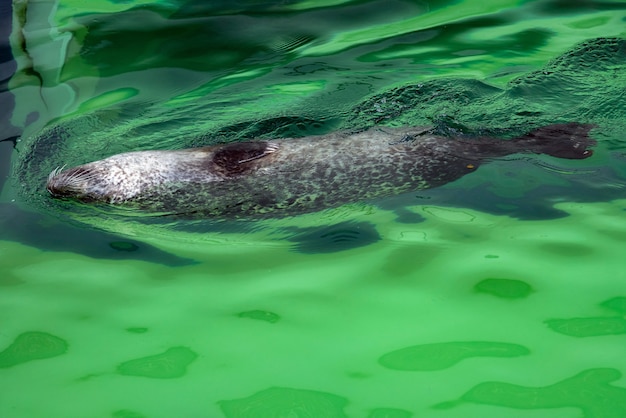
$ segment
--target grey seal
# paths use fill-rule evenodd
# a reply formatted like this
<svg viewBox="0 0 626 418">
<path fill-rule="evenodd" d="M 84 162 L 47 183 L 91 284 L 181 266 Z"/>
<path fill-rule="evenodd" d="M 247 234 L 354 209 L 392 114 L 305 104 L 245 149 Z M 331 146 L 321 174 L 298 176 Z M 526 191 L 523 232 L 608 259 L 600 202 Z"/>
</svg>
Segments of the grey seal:
<svg viewBox="0 0 626 418">
<path fill-rule="evenodd" d="M 506 140 L 488 137 L 476 138 L 452 138 L 436 135 L 431 127 L 375 128 L 356 133 L 337 133 L 293 139 L 239 142 L 182 150 L 162 150 L 127 152 L 65 170 L 55 170 L 48 176 L 47 189 L 53 198 L 75 199 L 84 202 L 109 204 L 126 208 L 134 208 L 156 215 L 179 215 L 184 217 L 227 218 L 233 219 L 289 216 L 335 207 L 351 202 L 369 200 L 416 190 L 441 186 L 474 171 L 482 164 L 496 158 L 517 153 L 548 154 L 559 158 L 582 159 L 593 155 L 589 147 L 596 143 L 587 135 L 593 126 L 588 124 L 569 123 L 545 126 L 517 138 Z"/>
</svg>

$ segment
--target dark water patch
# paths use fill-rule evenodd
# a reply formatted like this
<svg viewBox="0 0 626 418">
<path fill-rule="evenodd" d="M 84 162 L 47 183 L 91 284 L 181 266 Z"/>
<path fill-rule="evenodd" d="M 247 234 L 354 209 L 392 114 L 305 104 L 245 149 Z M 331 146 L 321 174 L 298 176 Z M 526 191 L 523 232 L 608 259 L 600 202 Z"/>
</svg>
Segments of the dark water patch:
<svg viewBox="0 0 626 418">
<path fill-rule="evenodd" d="M 135 334 L 142 334 L 148 332 L 149 329 L 145 327 L 130 327 L 125 329 L 127 330 L 125 331 Z"/>
<path fill-rule="evenodd" d="M 224 30 L 225 25 L 242 26 L 246 20 L 243 16 L 219 20 L 206 18 L 193 21 L 167 19 L 157 10 L 151 10 L 150 6 L 109 14 L 91 15 L 76 17 L 81 26 L 73 33 L 76 37 L 84 39 L 80 51 L 80 57 L 98 69 L 101 77 L 108 77 L 118 74 L 122 68 L 124 72 L 171 66 L 175 61 L 177 67 L 200 71 L 208 71 L 234 67 L 257 52 L 257 43 L 243 40 L 234 30 Z M 184 39 L 201 39 L 206 42 L 185 42 Z M 141 27 L 136 26 L 137 21 L 142 21 Z"/>
<path fill-rule="evenodd" d="M 435 405 L 434 409 L 447 409 L 461 405 L 465 402 L 477 403 L 524 410 L 564 408 L 578 408 L 585 417 L 602 418 L 621 418 L 626 416 L 626 388 L 609 384 L 622 378 L 621 372 L 615 369 L 603 368 L 585 370 L 574 376 L 548 386 L 538 387 L 530 387 L 502 382 L 484 382 L 475 386 L 462 396 L 460 400 L 442 403 Z"/>
<path fill-rule="evenodd" d="M 543 181 L 547 183 L 551 179 L 564 180 L 564 185 L 534 183 L 528 171 L 529 166 L 526 171 L 519 171 L 508 179 L 516 183 L 511 187 L 504 176 L 482 176 L 483 182 L 475 185 L 474 180 L 463 181 L 437 188 L 425 190 L 388 199 L 384 202 L 376 202 L 381 208 L 394 210 L 405 205 L 421 205 L 428 201 L 428 205 L 470 209 L 495 215 L 504 215 L 523 220 L 548 220 L 566 217 L 568 213 L 553 206 L 558 202 L 586 202 L 609 201 L 626 197 L 626 189 L 611 186 L 615 183 L 611 180 L 605 184 L 590 185 L 583 176 L 562 177 L 547 172 L 543 173 Z M 614 181 L 621 181 L 617 174 L 611 175 Z M 615 231 L 610 231 L 605 234 L 615 234 Z M 515 195 L 510 194 L 515 190 Z"/>
<path fill-rule="evenodd" d="M 372 410 L 371 410 L 367 417 L 368 418 L 409 418 L 413 417 L 413 413 L 405 410 L 393 408 L 377 408 Z"/>
<path fill-rule="evenodd" d="M 479 281 L 474 287 L 474 290 L 480 293 L 487 293 L 494 296 L 505 299 L 518 299 L 527 297 L 533 290 L 529 284 L 520 280 L 506 279 L 499 279 L 490 278 Z"/>
<path fill-rule="evenodd" d="M 566 0 L 545 0 L 540 2 L 529 2 L 532 12 L 540 15 L 560 17 L 567 14 L 583 15 L 587 12 L 612 11 L 624 10 L 626 7 L 622 1 L 593 1 L 587 0 L 574 2 Z"/>
<path fill-rule="evenodd" d="M 400 2 L 394 2 L 363 0 L 355 0 L 336 2 L 325 2 L 318 4 L 314 2 L 307 3 L 295 0 L 284 0 L 280 2 L 271 1 L 243 0 L 232 1 L 228 0 L 220 0 L 208 2 L 201 0 L 192 0 L 186 2 L 171 15 L 175 18 L 191 18 L 199 16 L 213 16 L 225 14 L 248 14 L 256 16 L 271 15 L 277 15 L 290 12 L 289 18 L 295 18 L 305 10 L 314 14 L 309 13 L 299 18 L 303 19 L 307 16 L 313 16 L 313 22 L 317 16 L 323 16 L 336 22 L 345 20 L 346 24 L 360 22 L 375 21 L 377 17 L 384 17 L 389 18 L 397 13 L 401 15 L 407 12 L 406 8 L 402 9 Z M 390 3 L 401 8 L 400 11 L 388 10 Z M 450 0 L 439 0 L 435 3 L 454 3 Z M 336 16 L 339 9 L 346 16 Z M 380 7 L 382 2 L 386 7 Z M 297 26 L 302 22 L 297 21 Z"/>
<path fill-rule="evenodd" d="M 238 313 L 237 316 L 240 318 L 246 318 L 251 319 L 258 320 L 270 323 L 277 323 L 281 318 L 279 315 L 273 312 L 261 310 L 252 310 Z"/>
<path fill-rule="evenodd" d="M 202 16 L 207 17 L 236 14 L 248 14 L 259 15 L 290 11 L 290 6 L 294 5 L 295 1 L 284 1 L 280 2 L 266 1 L 255 1 L 239 0 L 235 1 L 225 0 L 216 0 L 209 2 L 201 0 L 193 0 L 185 2 L 181 7 L 176 7 L 164 4 L 156 6 L 168 11 L 173 19 L 177 19 L 196 18 Z"/>
<path fill-rule="evenodd" d="M 9 40 L 9 36 L 11 32 L 12 26 L 12 7 L 11 3 L 7 2 L 2 2 L 0 5 L 0 63 L 6 63 L 11 62 L 13 59 L 10 47 Z M 12 65 L 15 66 L 14 62 Z"/>
<path fill-rule="evenodd" d="M 138 376 L 150 378 L 167 379 L 178 378 L 184 376 L 187 371 L 187 367 L 199 356 L 187 347 L 173 347 L 160 354 L 144 357 L 128 361 L 120 364 L 117 368 L 117 373 L 128 376 Z"/>
<path fill-rule="evenodd" d="M 347 418 L 344 409 L 347 403 L 347 399 L 337 395 L 325 392 L 288 388 L 276 387 L 266 389 L 246 398 L 219 401 L 219 405 L 227 418 L 234 418 L 247 417 L 251 418 L 274 417 L 313 417 L 336 418 Z"/>
<path fill-rule="evenodd" d="M 558 333 L 574 337 L 589 337 L 626 334 L 626 320 L 623 316 L 626 311 L 626 297 L 614 297 L 601 303 L 600 306 L 621 314 L 622 316 L 589 317 L 557 319 L 551 319 L 544 321 L 549 328 Z"/>
<path fill-rule="evenodd" d="M 131 259 L 140 260 L 172 267 L 176 267 L 195 264 L 195 260 L 179 257 L 168 253 L 142 242 L 131 240 L 121 241 L 119 236 L 96 230 L 76 227 L 66 223 L 62 223 L 56 219 L 45 215 L 22 211 L 16 205 L 0 203 L 0 239 L 11 240 L 45 251 L 68 252 L 79 254 L 98 259 Z"/>
<path fill-rule="evenodd" d="M 0 353 L 0 368 L 6 368 L 18 365 L 29 361 L 45 359 L 55 357 L 66 353 L 68 346 L 66 341 L 58 337 L 48 333 L 31 331 L 20 334 L 13 342 Z"/>
<path fill-rule="evenodd" d="M 361 380 L 371 378 L 373 375 L 370 373 L 368 373 L 360 371 L 350 371 L 346 372 L 346 374 L 349 378 Z"/>
<path fill-rule="evenodd" d="M 529 350 L 521 345 L 497 342 L 479 341 L 471 341 L 467 342 L 453 342 L 426 344 L 407 347 L 390 352 L 380 357 L 379 362 L 382 366 L 393 370 L 410 371 L 431 371 L 449 368 L 463 360 L 474 357 L 516 357 L 529 354 Z"/>
<path fill-rule="evenodd" d="M 626 320 L 622 317 L 587 317 L 583 318 L 551 319 L 545 322 L 549 328 L 558 333 L 574 337 L 589 337 L 626 334 Z"/>
<path fill-rule="evenodd" d="M 594 247 L 591 245 L 587 245 L 564 242 L 555 242 L 551 243 L 543 243 L 537 246 L 540 250 L 545 251 L 548 255 L 565 257 L 570 258 L 574 258 L 589 257 L 594 255 L 595 251 Z"/>
<path fill-rule="evenodd" d="M 21 133 L 21 129 L 13 126 L 10 121 L 15 107 L 15 97 L 9 90 L 9 81 L 17 69 L 17 65 L 13 57 L 9 40 L 9 36 L 12 30 L 12 2 L 0 2 L 0 128 L 0 193 L 3 188 L 9 173 L 12 152 Z"/>
<path fill-rule="evenodd" d="M 20 136 L 12 136 L 0 140 L 0 143 L 9 143 L 14 150 L 17 146 L 18 141 L 20 138 Z"/>
<path fill-rule="evenodd" d="M 148 418 L 147 416 L 138 412 L 126 409 L 122 409 L 124 410 L 118 410 L 112 413 L 112 418 Z"/>
<path fill-rule="evenodd" d="M 9 176 L 10 170 L 11 156 L 13 151 L 15 147 L 11 142 L 12 138 L 8 139 L 10 140 L 0 141 L 0 191 L 1 193 L 7 180 Z M 19 137 L 12 137 L 16 139 Z M 0 107 L 2 104 L 0 101 Z"/>
<path fill-rule="evenodd" d="M 626 242 L 626 232 L 625 230 L 613 229 L 608 229 L 598 228 L 597 231 L 601 234 L 612 239 L 613 239 L 618 242 Z"/>
<path fill-rule="evenodd" d="M 291 76 L 295 76 L 312 74 L 319 73 L 332 73 L 344 71 L 349 71 L 349 67 L 340 67 L 332 66 L 327 63 L 323 61 L 314 61 L 309 63 L 294 65 L 288 67 L 290 72 L 289 72 L 284 75 Z"/>
<path fill-rule="evenodd" d="M 296 58 L 292 52 L 319 39 L 351 28 L 396 18 L 424 10 L 423 6 L 395 0 L 388 7 L 381 7 L 380 1 L 342 3 L 342 12 L 337 14 L 334 8 L 312 7 L 305 14 L 288 3 L 257 3 L 193 2 L 182 5 L 170 4 L 148 4 L 114 13 L 83 14 L 75 17 L 78 24 L 73 29 L 73 35 L 82 41 L 79 57 L 98 70 L 100 77 L 109 77 L 122 72 L 174 67 L 206 72 L 208 76 L 233 68 L 244 69 L 258 69 L 261 62 L 263 66 L 289 62 Z M 331 61 L 336 59 L 331 55 L 324 58 Z M 136 25 L 137 20 L 142 22 L 141 28 Z"/>
<path fill-rule="evenodd" d="M 392 207 L 391 206 L 391 210 L 393 210 L 396 216 L 395 221 L 399 223 L 406 224 L 416 224 L 425 221 L 425 218 L 419 214 L 401 207 L 400 208 Z M 380 206 L 383 208 L 387 208 L 381 204 Z"/>
<path fill-rule="evenodd" d="M 7 271 L 5 271 L 0 279 L 0 287 L 10 286 L 14 286 L 24 284 L 25 282 L 24 280 L 16 277 L 11 273 Z M 5 267 L 1 265 L 0 265 L 0 267 Z"/>
<path fill-rule="evenodd" d="M 382 268 L 383 272 L 387 273 L 387 277 L 401 278 L 411 275 L 435 259 L 442 252 L 442 248 L 435 245 L 421 244 L 414 244 L 416 245 L 405 246 L 395 249 L 388 255 Z"/>
<path fill-rule="evenodd" d="M 532 291 L 532 287 L 527 283 L 519 280 L 495 278 L 487 278 L 477 283 L 474 287 L 476 292 L 490 294 L 494 296 L 506 299 L 515 299 L 527 297 Z"/>
<path fill-rule="evenodd" d="M 601 306 L 619 313 L 625 315 L 626 315 L 626 297 L 615 297 L 601 303 Z"/>
<path fill-rule="evenodd" d="M 109 242 L 109 246 L 117 251 L 132 252 L 139 250 L 139 246 L 133 243 L 125 241 L 115 241 L 110 243 Z"/>
<path fill-rule="evenodd" d="M 330 253 L 343 251 L 370 245 L 382 239 L 373 224 L 366 222 L 343 222 L 334 225 L 319 227 L 311 227 L 303 228 L 293 227 L 285 228 L 285 232 L 289 234 L 287 238 L 288 241 L 295 243 L 293 250 L 300 253 L 310 254 L 321 253 Z"/>
</svg>

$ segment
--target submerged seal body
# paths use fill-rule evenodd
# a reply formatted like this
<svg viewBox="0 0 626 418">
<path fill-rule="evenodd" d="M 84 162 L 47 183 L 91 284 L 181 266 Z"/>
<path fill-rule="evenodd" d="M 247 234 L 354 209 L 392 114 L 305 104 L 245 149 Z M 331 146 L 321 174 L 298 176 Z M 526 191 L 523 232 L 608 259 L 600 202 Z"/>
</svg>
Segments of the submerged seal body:
<svg viewBox="0 0 626 418">
<path fill-rule="evenodd" d="M 404 192 L 440 186 L 473 171 L 483 162 L 514 153 L 544 153 L 562 158 L 580 159 L 589 157 L 593 153 L 587 147 L 596 143 L 587 136 L 592 125 L 571 123 L 543 127 L 521 137 L 509 140 L 489 138 L 457 139 L 434 135 L 430 128 L 375 128 L 355 134 L 337 133 L 320 136 L 284 140 L 240 142 L 185 150 L 128 152 L 61 171 L 52 171 L 47 182 L 47 189 L 54 198 L 71 198 L 86 202 L 98 202 L 135 208 L 157 214 L 168 214 L 195 217 L 249 218 L 292 215 L 334 207 L 351 202 L 399 194 Z"/>
</svg>

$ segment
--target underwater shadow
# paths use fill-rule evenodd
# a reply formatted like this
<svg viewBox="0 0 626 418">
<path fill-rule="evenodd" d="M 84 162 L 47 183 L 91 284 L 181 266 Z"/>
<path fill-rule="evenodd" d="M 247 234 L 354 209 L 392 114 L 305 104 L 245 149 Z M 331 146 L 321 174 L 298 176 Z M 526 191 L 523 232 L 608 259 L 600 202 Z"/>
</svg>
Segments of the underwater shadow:
<svg viewBox="0 0 626 418">
<path fill-rule="evenodd" d="M 197 264 L 195 260 L 176 256 L 139 241 L 132 240 L 96 230 L 76 227 L 61 223 L 52 217 L 23 211 L 15 205 L 0 202 L 0 239 L 13 241 L 45 251 L 64 252 L 74 253 L 97 259 L 128 260 L 136 260 L 159 264 L 171 267 L 176 267 Z"/>
<path fill-rule="evenodd" d="M 328 225 L 320 227 L 308 227 L 304 228 L 294 227 L 284 228 L 284 231 L 291 235 L 285 239 L 295 244 L 292 249 L 293 251 L 304 254 L 332 253 L 349 250 L 370 245 L 382 239 L 374 225 L 368 222 L 356 222 L 348 221 L 332 225 Z"/>
</svg>

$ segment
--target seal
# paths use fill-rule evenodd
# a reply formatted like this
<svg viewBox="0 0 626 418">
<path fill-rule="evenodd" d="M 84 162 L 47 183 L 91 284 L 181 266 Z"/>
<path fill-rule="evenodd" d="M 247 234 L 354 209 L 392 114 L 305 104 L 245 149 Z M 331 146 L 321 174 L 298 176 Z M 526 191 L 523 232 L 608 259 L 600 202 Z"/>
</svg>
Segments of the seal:
<svg viewBox="0 0 626 418">
<path fill-rule="evenodd" d="M 590 157 L 595 143 L 588 135 L 593 126 L 588 124 L 569 123 L 545 126 L 520 137 L 508 140 L 493 138 L 452 138 L 435 135 L 432 127 L 374 128 L 358 133 L 338 133 L 293 139 L 240 142 L 183 150 L 127 152 L 65 170 L 56 169 L 48 176 L 47 189 L 53 198 L 67 198 L 92 203 L 103 203 L 142 210 L 155 215 L 178 215 L 191 218 L 207 217 L 235 219 L 290 216 L 338 206 L 350 202 L 374 199 L 416 190 L 441 186 L 476 170 L 480 165 L 493 159 L 516 153 L 547 154 L 558 158 L 579 159 Z"/>
</svg>

